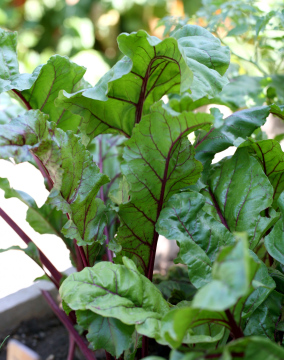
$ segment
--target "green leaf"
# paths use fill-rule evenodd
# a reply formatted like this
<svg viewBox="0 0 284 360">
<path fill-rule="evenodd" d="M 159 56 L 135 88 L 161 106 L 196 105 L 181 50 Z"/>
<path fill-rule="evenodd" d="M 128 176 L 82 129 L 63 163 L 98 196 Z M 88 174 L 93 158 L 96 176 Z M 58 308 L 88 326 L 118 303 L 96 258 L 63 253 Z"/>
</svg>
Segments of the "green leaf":
<svg viewBox="0 0 284 360">
<path fill-rule="evenodd" d="M 178 44 L 183 48 L 187 59 L 187 65 L 193 73 L 193 81 L 190 87 L 192 100 L 197 100 L 207 95 L 209 98 L 217 95 L 228 82 L 227 78 L 224 75 L 229 66 L 230 58 L 229 48 L 225 46 L 221 46 L 221 42 L 207 30 L 197 25 L 186 25 L 172 34 L 172 36 L 178 40 Z"/>
<path fill-rule="evenodd" d="M 86 69 L 70 61 L 68 58 L 57 55 L 51 57 L 45 65 L 40 66 L 40 70 L 33 86 L 21 92 L 21 94 L 28 103 L 32 109 L 37 109 L 49 115 L 49 120 L 55 122 L 60 129 L 67 130 L 72 130 L 76 133 L 82 120 L 80 116 L 75 115 L 68 111 L 60 109 L 54 106 L 54 100 L 57 98 L 59 91 L 64 90 L 69 92 L 78 91 L 86 87 L 83 77 Z"/>
<path fill-rule="evenodd" d="M 284 120 L 284 106 L 278 106 L 274 104 L 273 103 L 270 107 L 270 112 L 274 115 L 278 116 L 280 119 Z M 276 137 L 275 138 L 276 140 Z"/>
<path fill-rule="evenodd" d="M 182 48 L 178 44 L 177 39 L 169 38 L 162 41 L 155 37 L 149 35 L 141 30 L 136 33 L 122 34 L 118 37 L 118 44 L 120 49 L 125 56 L 106 74 L 102 78 L 94 88 L 73 94 L 61 92 L 55 104 L 83 117 L 82 130 L 91 139 L 101 133 L 117 131 L 130 137 L 135 123 L 139 123 L 143 114 L 147 114 L 151 105 L 167 93 L 178 93 L 188 90 L 192 77 L 192 73 L 187 66 Z"/>
<path fill-rule="evenodd" d="M 253 155 L 258 159 L 262 166 L 263 170 L 265 174 L 268 178 L 274 190 L 273 195 L 273 207 L 277 210 L 277 201 L 280 195 L 284 189 L 284 154 L 279 143 L 275 140 L 268 139 L 270 140 L 254 141 L 253 139 L 249 139 L 239 146 L 240 147 L 249 146 L 249 152 Z"/>
<path fill-rule="evenodd" d="M 269 109 L 268 105 L 263 107 L 243 110 L 235 113 L 224 120 L 224 125 L 223 125 L 217 129 L 212 128 L 209 133 L 204 133 L 196 139 L 195 146 L 197 159 L 202 162 L 204 168 L 207 168 L 210 164 L 215 154 L 224 150 L 233 145 L 238 138 L 244 139 L 252 134 L 256 129 L 264 124 L 269 113 Z"/>
<path fill-rule="evenodd" d="M 244 235 L 239 235 L 236 244 L 228 246 L 221 250 L 212 268 L 212 281 L 201 288 L 195 295 L 192 306 L 199 309 L 204 309 L 214 311 L 220 311 L 228 309 L 236 303 L 238 299 L 248 293 L 250 285 L 250 274 L 257 268 L 253 264 L 249 256 L 248 246 L 247 241 Z"/>
<path fill-rule="evenodd" d="M 284 231 L 284 225 L 283 221 L 284 217 L 284 193 L 282 192 L 278 199 L 277 203 L 281 212 L 281 217 L 277 222 L 270 233 L 266 236 L 264 241 L 266 249 L 271 256 L 282 264 L 284 264 L 284 251 L 283 247 Z"/>
<path fill-rule="evenodd" d="M 147 318 L 160 319 L 169 309 L 168 303 L 164 300 L 162 295 L 151 281 L 142 275 L 131 260 L 123 256 L 123 265 L 114 264 L 109 262 L 103 262 L 97 263 L 93 268 L 86 268 L 80 272 L 70 275 L 62 284 L 60 288 L 60 294 L 62 299 L 66 302 L 68 306 L 74 310 L 90 310 L 95 313 L 104 317 L 110 317 L 118 319 L 127 325 L 131 325 L 143 323 Z"/>
<path fill-rule="evenodd" d="M 257 335 L 264 336 L 273 341 L 275 340 L 275 331 L 277 323 L 281 316 L 281 304 L 283 295 L 280 294 L 274 291 L 268 297 L 253 313 L 248 320 L 248 321 L 244 330 L 244 336 L 259 336 Z"/>
<path fill-rule="evenodd" d="M 122 34 L 117 38 L 120 49 L 126 56 L 115 65 L 99 82 L 94 88 L 75 94 L 60 93 L 59 97 L 56 101 L 57 106 L 62 107 L 82 116 L 84 120 L 82 126 L 82 131 L 92 138 L 101 133 L 108 132 L 120 132 L 130 137 L 134 125 L 140 122 L 141 116 L 148 113 L 151 105 L 167 93 L 177 94 L 190 91 L 193 99 L 195 100 L 207 95 L 211 97 L 218 93 L 227 82 L 227 77 L 223 76 L 229 65 L 229 49 L 220 45 L 220 41 L 206 30 L 198 26 L 186 25 L 168 38 L 162 41 L 142 31 L 130 34 Z"/>
<path fill-rule="evenodd" d="M 40 67 L 36 68 L 32 74 L 20 74 L 18 69 L 17 52 L 16 48 L 17 44 L 17 32 L 11 32 L 0 29 L 0 46 L 1 50 L 0 59 L 0 93 L 14 89 L 20 91 L 31 88 L 32 85 L 39 75 Z"/>
<path fill-rule="evenodd" d="M 188 266 L 188 271 L 190 280 L 195 287 L 199 288 L 211 281 L 211 277 L 212 265 L 221 246 L 234 243 L 234 237 L 225 226 L 211 216 L 205 213 L 202 209 L 205 204 L 205 197 L 197 193 L 187 193 L 174 194 L 167 203 L 161 213 L 156 226 L 157 231 L 168 239 L 177 241 L 180 248 L 180 252 L 177 260 Z"/>
<path fill-rule="evenodd" d="M 161 335 L 173 348 L 177 348 L 185 341 L 186 343 L 213 342 L 218 341 L 223 336 L 224 330 L 223 326 L 227 320 L 225 313 L 205 310 L 196 309 L 191 307 L 182 307 L 171 310 L 164 316 L 161 322 Z M 208 334 L 201 335 L 193 333 L 195 329 L 204 324 L 210 323 L 212 322 L 213 337 Z M 210 328 L 207 329 L 210 333 Z"/>
<path fill-rule="evenodd" d="M 121 354 L 131 346 L 132 340 L 132 335 L 135 329 L 134 325 L 127 325 L 123 324 L 120 320 L 113 318 L 103 317 L 94 313 L 90 310 L 80 311 L 79 309 L 76 313 L 78 324 L 88 331 L 87 339 L 90 343 L 93 350 L 104 349 L 108 352 L 114 357 L 119 358 Z"/>
<path fill-rule="evenodd" d="M 65 132 L 55 127 L 55 123 L 51 123 L 47 122 L 47 116 L 38 111 L 30 110 L 23 115 L 11 121 L 8 125 L 0 126 L 0 151 L 6 158 L 12 156 L 18 156 L 21 161 L 26 160 L 30 150 L 41 160 L 48 172 L 54 185 L 47 202 L 61 211 L 69 214 L 70 220 L 64 225 L 63 234 L 69 238 L 76 238 L 79 245 L 93 245 L 96 240 L 103 242 L 104 237 L 103 232 L 106 222 L 105 207 L 102 201 L 96 197 L 97 193 L 101 186 L 108 182 L 108 177 L 100 173 L 97 165 L 93 162 L 91 154 L 86 150 L 79 137 L 70 131 Z"/>
<path fill-rule="evenodd" d="M 269 217 L 263 217 L 261 212 L 272 205 L 273 197 L 273 189 L 268 179 L 264 173 L 258 161 L 253 157 L 249 155 L 248 149 L 244 148 L 239 148 L 232 158 L 226 159 L 212 167 L 211 175 L 208 180 L 209 189 L 204 189 L 201 192 L 207 199 L 204 211 L 210 214 L 225 225 L 231 232 L 236 231 L 241 232 L 246 231 L 248 235 L 249 245 L 252 250 L 255 247 L 261 238 L 270 227 L 275 223 L 278 218 L 278 214 L 273 211 L 269 213 Z"/>
<path fill-rule="evenodd" d="M 194 150 L 187 138 L 187 134 L 200 128 L 208 127 L 212 119 L 211 114 L 193 113 L 184 113 L 174 116 L 166 111 L 159 103 L 152 107 L 152 112 L 143 118 L 140 124 L 136 126 L 131 139 L 126 142 L 124 155 L 125 162 L 122 166 L 122 171 L 130 187 L 130 202 L 120 205 L 119 212 L 121 223 L 117 236 L 117 242 L 122 245 L 122 254 L 132 258 L 140 270 L 146 274 L 152 247 L 158 239 L 158 234 L 155 230 L 155 224 L 166 201 L 180 189 L 195 183 L 198 179 L 202 169 L 201 164 L 194 159 Z"/>
</svg>

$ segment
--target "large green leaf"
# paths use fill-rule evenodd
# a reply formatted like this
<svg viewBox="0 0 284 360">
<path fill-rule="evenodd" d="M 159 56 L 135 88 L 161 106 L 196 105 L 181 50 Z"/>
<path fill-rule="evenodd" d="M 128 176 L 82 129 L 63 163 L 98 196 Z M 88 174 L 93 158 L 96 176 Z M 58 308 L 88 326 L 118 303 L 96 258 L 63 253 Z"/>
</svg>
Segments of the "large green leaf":
<svg viewBox="0 0 284 360">
<path fill-rule="evenodd" d="M 123 265 L 114 264 L 109 262 L 103 262 L 97 263 L 93 268 L 86 268 L 80 272 L 70 275 L 62 284 L 60 288 L 60 294 L 65 303 L 73 310 L 90 310 L 95 313 L 104 317 L 118 319 L 128 325 L 133 325 L 142 323 L 147 319 L 159 319 L 168 312 L 169 308 L 168 304 L 154 284 L 139 272 L 134 264 L 130 259 L 123 257 Z"/>
<path fill-rule="evenodd" d="M 19 67 L 17 59 L 17 52 L 16 48 L 17 44 L 17 32 L 10 32 L 0 29 L 0 46 L 1 50 L 0 57 L 0 93 L 14 89 L 18 91 L 21 91 L 26 89 L 30 89 L 34 82 L 37 78 L 40 71 L 40 67 L 36 68 L 33 74 L 19 74 Z"/>
<path fill-rule="evenodd" d="M 77 320 L 79 325 L 88 331 L 87 338 L 93 350 L 104 349 L 112 355 L 117 358 L 126 350 L 130 348 L 132 341 L 132 335 L 135 329 L 134 325 L 131 326 L 123 324 L 120 320 L 113 318 L 103 317 L 89 310 L 82 311 L 76 311 Z"/>
<path fill-rule="evenodd" d="M 264 124 L 269 113 L 269 106 L 263 106 L 263 107 L 248 109 L 237 112 L 225 119 L 224 124 L 217 129 L 213 128 L 207 133 L 203 132 L 198 136 L 195 143 L 196 158 L 203 163 L 204 168 L 208 168 L 215 154 L 224 150 L 231 146 L 235 145 L 235 141 L 239 138 L 245 139 L 246 137 L 251 135 L 256 129 Z"/>
<path fill-rule="evenodd" d="M 228 245 L 234 243 L 234 237 L 225 226 L 206 213 L 202 210 L 206 199 L 201 194 L 195 193 L 187 193 L 174 194 L 167 203 L 161 213 L 156 226 L 157 231 L 168 239 L 173 240 L 177 240 L 180 248 L 180 252 L 177 260 L 188 266 L 189 278 L 193 285 L 197 288 L 199 288 L 211 280 L 212 265 L 221 246 Z"/>
<path fill-rule="evenodd" d="M 247 336 L 255 335 L 255 336 L 259 335 L 264 336 L 274 341 L 275 339 L 275 334 L 276 326 L 279 321 L 281 317 L 281 311 L 282 295 L 274 291 L 269 296 L 253 313 L 247 321 L 246 326 L 243 333 Z"/>
<path fill-rule="evenodd" d="M 126 55 L 106 74 L 102 78 L 94 88 L 73 94 L 61 93 L 56 104 L 84 117 L 82 131 L 92 138 L 101 133 L 118 131 L 130 137 L 135 123 L 139 123 L 142 115 L 147 113 L 151 104 L 170 92 L 177 93 L 188 90 L 192 77 L 192 73 L 187 66 L 183 52 L 175 39 L 169 38 L 162 41 L 141 30 L 136 33 L 122 34 L 118 37 L 118 44 L 121 51 Z"/>
<path fill-rule="evenodd" d="M 200 163 L 194 159 L 194 149 L 185 135 L 200 128 L 208 127 L 212 118 L 211 114 L 193 113 L 183 113 L 177 116 L 167 112 L 160 104 L 156 104 L 149 115 L 145 116 L 135 128 L 131 139 L 126 142 L 124 154 L 125 162 L 122 166 L 122 171 L 130 187 L 130 202 L 120 205 L 119 212 L 121 223 L 117 236 L 118 243 L 122 245 L 123 253 L 134 260 L 140 269 L 146 274 L 151 254 L 156 246 L 158 234 L 155 230 L 155 224 L 166 201 L 180 189 L 195 183 L 199 177 L 202 167 Z"/>
<path fill-rule="evenodd" d="M 205 29 L 196 25 L 185 25 L 184 27 L 174 32 L 171 36 L 177 39 L 179 44 L 184 50 L 186 57 L 188 66 L 193 73 L 193 81 L 190 87 L 192 100 L 197 100 L 207 95 L 211 98 L 218 94 L 228 82 L 227 78 L 224 75 L 229 65 L 230 57 L 229 47 L 221 46 L 220 40 L 218 39 Z"/>
<path fill-rule="evenodd" d="M 131 135 L 134 125 L 140 122 L 142 115 L 148 113 L 151 105 L 164 95 L 170 93 L 181 93 L 187 91 L 191 92 L 194 99 L 207 95 L 211 96 L 220 91 L 227 81 L 223 75 L 229 64 L 229 49 L 221 46 L 220 41 L 203 28 L 196 26 L 186 25 L 184 28 L 175 33 L 174 37 L 170 37 L 162 41 L 149 35 L 143 31 L 129 34 L 121 34 L 118 38 L 118 44 L 121 50 L 126 56 L 115 65 L 99 82 L 93 89 L 73 94 L 61 93 L 56 102 L 57 106 L 63 107 L 83 117 L 82 131 L 92 138 L 101 133 L 118 131 L 127 136 Z"/>
<path fill-rule="evenodd" d="M 261 238 L 270 227 L 275 223 L 279 216 L 273 210 L 269 214 L 270 218 L 262 216 L 261 212 L 272 205 L 273 197 L 273 189 L 260 164 L 254 157 L 250 156 L 247 148 L 242 148 L 237 150 L 233 157 L 225 160 L 213 167 L 211 175 L 208 180 L 209 189 L 205 189 L 201 191 L 207 199 L 204 211 L 210 214 L 225 225 L 231 232 L 236 231 L 240 232 L 247 231 L 250 247 L 252 249 L 256 246 Z"/>
</svg>

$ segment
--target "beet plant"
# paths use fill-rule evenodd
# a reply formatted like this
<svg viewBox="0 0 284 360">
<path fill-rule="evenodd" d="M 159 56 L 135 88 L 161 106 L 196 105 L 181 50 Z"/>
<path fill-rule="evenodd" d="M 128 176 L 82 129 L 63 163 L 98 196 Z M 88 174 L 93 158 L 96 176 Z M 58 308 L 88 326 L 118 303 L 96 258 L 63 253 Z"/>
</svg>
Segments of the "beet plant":
<svg viewBox="0 0 284 360">
<path fill-rule="evenodd" d="M 50 194 L 45 204 L 40 209 L 29 195 L 11 188 L 7 179 L 0 179 L 0 186 L 6 198 L 16 197 L 28 206 L 27 221 L 39 233 L 51 233 L 61 237 L 70 251 L 71 260 L 79 271 L 65 278 L 8 215 L 0 208 L 0 214 L 28 245 L 23 250 L 44 269 L 46 275 L 59 289 L 65 314 L 45 291 L 43 295 L 70 333 L 69 359 L 73 358 L 76 344 L 87 359 L 95 359 L 95 349 L 105 349 L 107 359 L 137 359 L 147 357 L 149 338 L 171 348 L 170 359 L 284 359 L 282 345 L 284 326 L 282 311 L 284 288 L 283 222 L 284 210 L 284 155 L 278 141 L 267 139 L 260 129 L 271 112 L 284 119 L 284 108 L 275 104 L 240 110 L 224 120 L 219 110 L 214 108 L 208 113 L 196 112 L 199 107 L 218 95 L 228 82 L 226 75 L 230 59 L 229 49 L 210 33 L 199 26 L 185 25 L 161 40 L 142 31 L 118 36 L 118 45 L 124 57 L 93 87 L 83 79 L 85 69 L 58 55 L 51 57 L 47 64 L 40 66 L 31 74 L 19 74 L 16 52 L 16 33 L 0 30 L 0 92 L 7 92 L 21 102 L 25 109 L 16 109 L 15 117 L 2 113 L 0 129 L 0 158 L 7 160 L 13 158 L 16 163 L 28 161 L 42 172 Z M 153 276 L 156 249 L 159 235 L 178 242 L 179 254 L 167 276 Z M 236 146 L 235 154 L 212 164 L 213 156 L 231 146 Z"/>
</svg>

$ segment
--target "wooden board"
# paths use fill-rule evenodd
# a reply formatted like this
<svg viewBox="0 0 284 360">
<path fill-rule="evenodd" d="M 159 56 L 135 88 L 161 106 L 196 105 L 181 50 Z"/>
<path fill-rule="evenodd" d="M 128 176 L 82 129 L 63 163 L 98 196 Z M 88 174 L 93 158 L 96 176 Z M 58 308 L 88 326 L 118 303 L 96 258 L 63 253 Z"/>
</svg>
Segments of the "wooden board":
<svg viewBox="0 0 284 360">
<path fill-rule="evenodd" d="M 7 350 L 7 360 L 40 360 L 40 356 L 35 352 L 20 342 L 14 339 L 12 339 L 8 341 Z"/>
</svg>

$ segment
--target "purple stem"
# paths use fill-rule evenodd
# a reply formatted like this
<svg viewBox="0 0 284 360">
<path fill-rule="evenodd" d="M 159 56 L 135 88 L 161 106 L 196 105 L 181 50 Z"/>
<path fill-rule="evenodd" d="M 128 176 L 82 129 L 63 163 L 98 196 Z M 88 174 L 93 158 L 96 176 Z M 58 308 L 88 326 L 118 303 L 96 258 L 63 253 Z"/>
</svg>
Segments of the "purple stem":
<svg viewBox="0 0 284 360">
<path fill-rule="evenodd" d="M 34 159 L 40 171 L 45 179 L 47 180 L 48 190 L 51 191 L 53 187 L 53 182 L 47 170 L 40 160 L 39 160 L 37 156 L 31 152 L 30 152 Z"/>
<path fill-rule="evenodd" d="M 30 104 L 29 103 L 18 90 L 12 89 L 12 90 L 19 98 L 24 104 L 28 110 L 31 110 L 32 108 Z"/>
<path fill-rule="evenodd" d="M 42 290 L 42 294 L 55 314 L 60 320 L 66 328 L 69 333 L 73 338 L 82 352 L 82 353 L 85 357 L 86 360 L 96 360 L 95 354 L 87 347 L 87 345 L 83 339 L 78 333 L 75 329 L 73 325 L 71 320 L 69 318 L 58 306 L 50 294 L 46 291 Z"/>
<path fill-rule="evenodd" d="M 231 328 L 231 332 L 235 340 L 236 339 L 244 337 L 244 335 L 241 328 L 238 326 L 235 320 L 233 315 L 229 309 L 225 310 L 225 312 L 228 319 L 230 328 Z"/>
<path fill-rule="evenodd" d="M 50 261 L 42 252 L 37 246 L 20 227 L 6 214 L 2 208 L 0 208 L 0 215 L 6 222 L 21 238 L 27 245 L 31 242 L 37 247 L 39 254 L 40 259 L 42 263 L 50 273 L 55 282 L 54 282 L 57 288 L 59 288 L 61 279 L 62 279 L 62 275 L 54 266 Z"/>
<path fill-rule="evenodd" d="M 99 139 L 99 168 L 101 173 L 103 173 L 103 164 L 102 145 L 102 135 L 100 135 L 98 141 Z M 113 255 L 111 250 L 106 246 L 106 251 L 108 259 L 111 263 L 113 260 Z M 104 233 L 106 236 L 106 244 L 110 243 L 109 242 L 109 234 L 107 226 L 105 226 Z M 103 186 L 101 186 L 100 190 L 100 194 L 101 200 L 105 203 L 104 193 Z"/>
<path fill-rule="evenodd" d="M 73 337 L 69 334 L 69 348 L 67 360 L 73 360 L 74 358 L 75 352 L 75 348 L 76 342 L 75 342 Z"/>
</svg>

